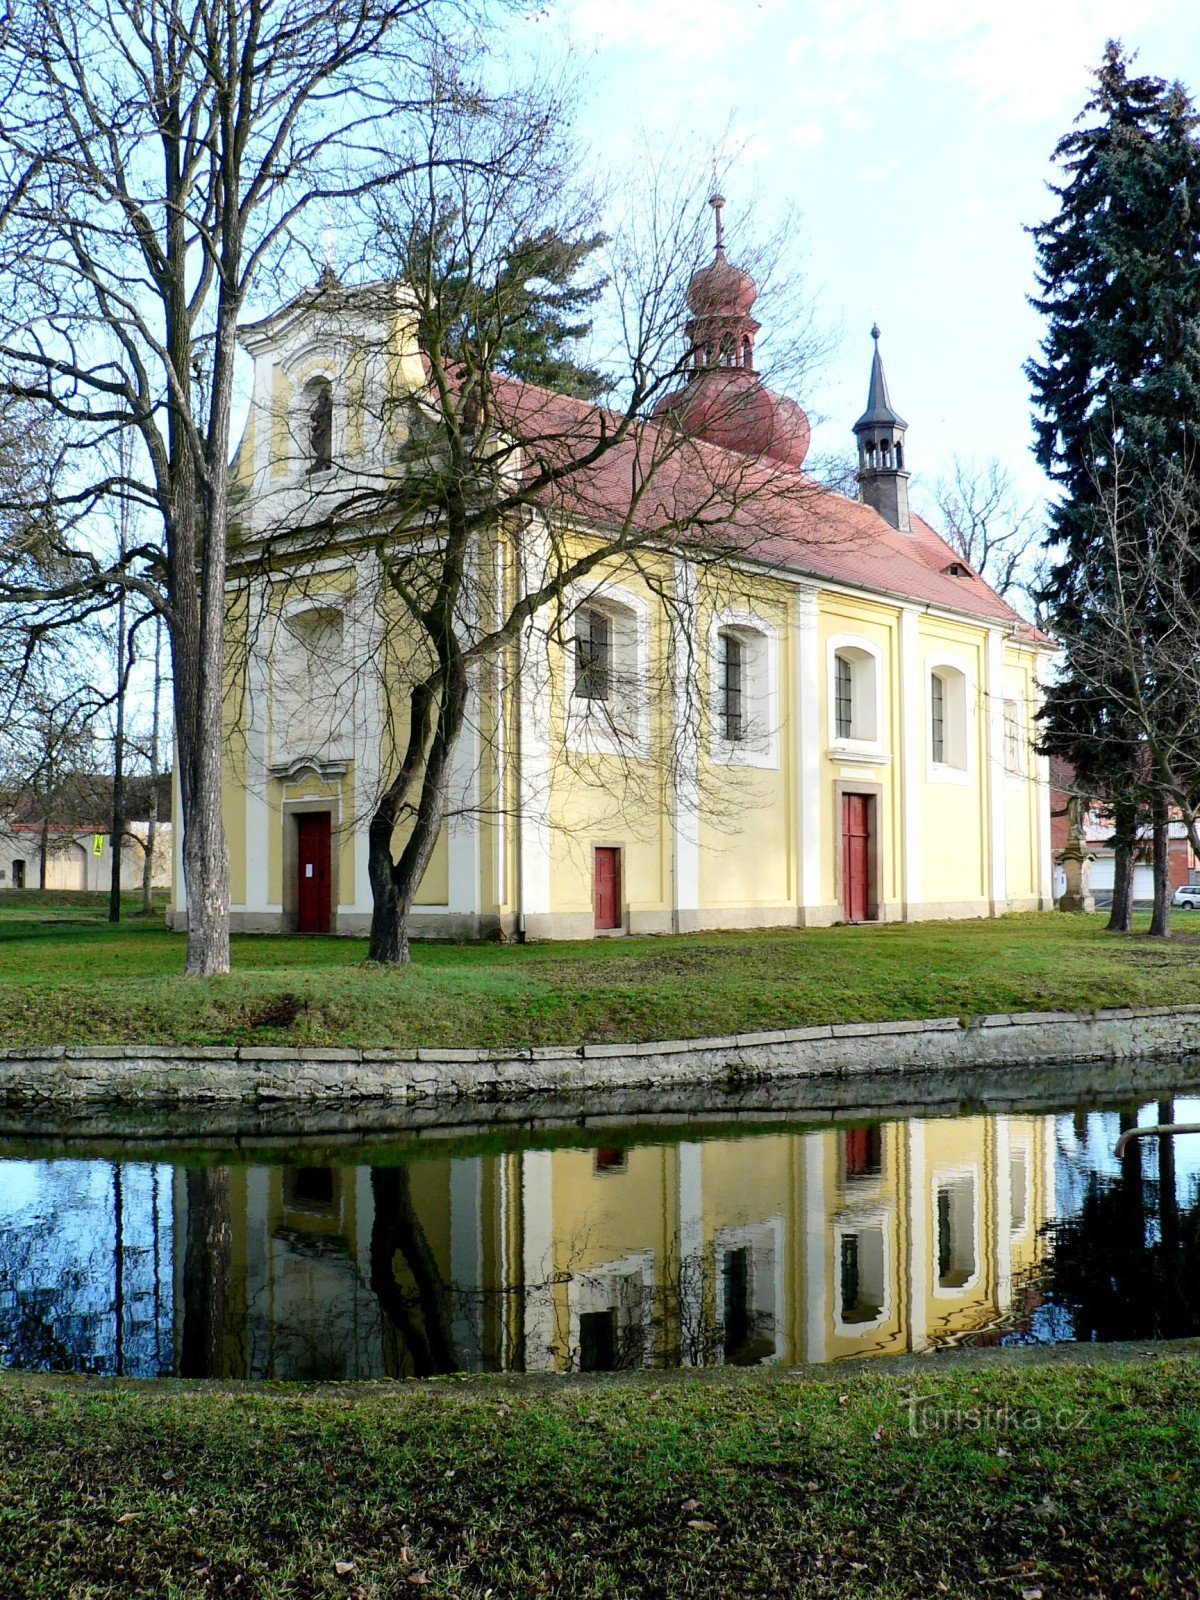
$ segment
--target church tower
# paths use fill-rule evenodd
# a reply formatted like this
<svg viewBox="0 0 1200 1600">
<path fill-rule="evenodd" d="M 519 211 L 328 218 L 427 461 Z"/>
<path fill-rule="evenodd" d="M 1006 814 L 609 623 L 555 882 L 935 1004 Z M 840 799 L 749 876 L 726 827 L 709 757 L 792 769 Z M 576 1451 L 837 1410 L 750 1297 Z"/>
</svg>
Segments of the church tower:
<svg viewBox="0 0 1200 1600">
<path fill-rule="evenodd" d="M 908 473 L 905 467 L 904 440 L 907 424 L 891 405 L 879 349 L 880 330 L 876 324 L 871 331 L 874 347 L 867 407 L 853 428 L 858 442 L 859 460 L 858 481 L 861 487 L 862 499 L 894 527 L 903 532 L 910 531 L 908 495 Z"/>
</svg>

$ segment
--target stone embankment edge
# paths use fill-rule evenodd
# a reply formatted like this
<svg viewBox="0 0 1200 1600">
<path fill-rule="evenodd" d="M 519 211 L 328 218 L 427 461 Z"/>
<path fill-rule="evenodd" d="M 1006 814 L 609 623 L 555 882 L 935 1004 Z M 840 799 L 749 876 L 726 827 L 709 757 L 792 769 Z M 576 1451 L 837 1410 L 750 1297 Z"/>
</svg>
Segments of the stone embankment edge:
<svg viewBox="0 0 1200 1600">
<path fill-rule="evenodd" d="M 421 1049 L 407 1053 L 389 1050 L 243 1047 L 57 1047 L 0 1051 L 0 1104 L 38 1106 L 96 1103 L 150 1105 L 371 1103 L 399 1105 L 432 1101 L 505 1101 L 568 1090 L 657 1089 L 703 1085 L 725 1090 L 772 1081 L 1079 1062 L 1193 1054 L 1200 1049 L 1200 1006 L 1009 1014 L 883 1023 L 843 1024 L 692 1040 L 502 1051 Z"/>
</svg>

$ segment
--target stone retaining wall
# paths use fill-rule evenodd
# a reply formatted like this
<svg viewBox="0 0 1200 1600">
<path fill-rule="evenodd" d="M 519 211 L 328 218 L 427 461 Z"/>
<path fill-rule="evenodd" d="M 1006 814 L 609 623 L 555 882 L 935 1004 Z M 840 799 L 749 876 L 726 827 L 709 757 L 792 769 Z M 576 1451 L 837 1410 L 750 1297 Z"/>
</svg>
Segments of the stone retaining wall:
<svg viewBox="0 0 1200 1600">
<path fill-rule="evenodd" d="M 1155 1007 L 824 1026 L 699 1040 L 499 1052 L 423 1049 L 408 1053 L 381 1050 L 244 1047 L 66 1047 L 0 1052 L 0 1103 L 9 1107 L 117 1103 L 148 1105 L 374 1103 L 399 1105 L 431 1101 L 508 1101 L 551 1094 L 708 1085 L 726 1090 L 774 1081 L 1125 1059 L 1144 1056 L 1181 1057 L 1200 1047 L 1200 1008 Z"/>
</svg>

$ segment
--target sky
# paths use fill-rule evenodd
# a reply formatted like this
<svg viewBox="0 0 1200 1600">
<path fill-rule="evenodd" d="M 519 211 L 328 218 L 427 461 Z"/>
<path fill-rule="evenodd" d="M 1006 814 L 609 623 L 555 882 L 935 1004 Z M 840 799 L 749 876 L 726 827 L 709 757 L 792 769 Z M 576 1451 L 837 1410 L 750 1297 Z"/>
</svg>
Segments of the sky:
<svg viewBox="0 0 1200 1600">
<path fill-rule="evenodd" d="M 526 22 L 550 40 L 568 38 L 585 63 L 586 97 L 580 131 L 588 142 L 619 157 L 645 139 L 696 149 L 697 165 L 708 171 L 716 143 L 734 152 L 723 181 L 728 252 L 735 261 L 739 210 L 752 200 L 769 229 L 773 207 L 799 211 L 807 282 L 822 323 L 836 335 L 834 353 L 800 399 L 815 416 L 814 451 L 850 453 L 850 428 L 865 404 L 871 349 L 869 329 L 876 319 L 893 403 L 909 423 L 907 451 L 918 499 L 959 456 L 1003 459 L 1025 494 L 1039 496 L 1046 486 L 1030 454 L 1029 394 L 1022 363 L 1037 349 L 1040 320 L 1026 300 L 1033 287 L 1033 247 L 1024 228 L 1050 214 L 1051 151 L 1081 107 L 1108 37 L 1140 51 L 1140 69 L 1183 82 L 1200 96 L 1200 3 L 1189 0 L 934 0 L 559 0 Z M 769 327 L 764 327 L 759 347 L 769 362 Z"/>
</svg>

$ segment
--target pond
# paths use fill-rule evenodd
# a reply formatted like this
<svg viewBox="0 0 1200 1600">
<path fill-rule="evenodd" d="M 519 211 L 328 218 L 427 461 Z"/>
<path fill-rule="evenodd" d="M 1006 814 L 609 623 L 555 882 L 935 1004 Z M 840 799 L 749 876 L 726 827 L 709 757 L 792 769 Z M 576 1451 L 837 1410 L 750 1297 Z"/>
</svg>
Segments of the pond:
<svg viewBox="0 0 1200 1600">
<path fill-rule="evenodd" d="M 1200 1121 L 1195 1081 L 1173 1066 L 1119 1094 L 1067 1074 L 1003 1110 L 931 1104 L 873 1118 L 863 1106 L 811 1112 L 638 1117 L 485 1128 L 254 1137 L 96 1136 L 17 1135 L 11 1118 L 0 1151 L 0 1360 L 14 1368 L 139 1376 L 349 1380 L 472 1371 L 590 1371 L 641 1366 L 825 1362 L 984 1343 L 1171 1337 L 1200 1332 L 1200 1135 L 1139 1137 L 1118 1160 L 1116 1142 L 1132 1126 Z"/>
</svg>

